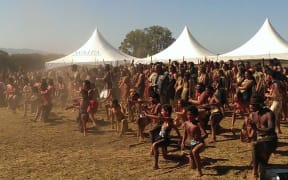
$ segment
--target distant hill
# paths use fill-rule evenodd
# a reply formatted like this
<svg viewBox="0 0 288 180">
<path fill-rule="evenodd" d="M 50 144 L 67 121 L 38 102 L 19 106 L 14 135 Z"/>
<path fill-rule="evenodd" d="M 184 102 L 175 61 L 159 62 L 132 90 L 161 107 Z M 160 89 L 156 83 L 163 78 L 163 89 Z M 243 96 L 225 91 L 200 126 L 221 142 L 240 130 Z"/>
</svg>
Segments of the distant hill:
<svg viewBox="0 0 288 180">
<path fill-rule="evenodd" d="M 45 55 L 50 54 L 54 54 L 56 53 L 52 53 L 39 50 L 29 49 L 25 48 L 21 49 L 7 48 L 0 48 L 0 50 L 4 51 L 11 55 L 14 54 L 40 54 Z"/>
</svg>

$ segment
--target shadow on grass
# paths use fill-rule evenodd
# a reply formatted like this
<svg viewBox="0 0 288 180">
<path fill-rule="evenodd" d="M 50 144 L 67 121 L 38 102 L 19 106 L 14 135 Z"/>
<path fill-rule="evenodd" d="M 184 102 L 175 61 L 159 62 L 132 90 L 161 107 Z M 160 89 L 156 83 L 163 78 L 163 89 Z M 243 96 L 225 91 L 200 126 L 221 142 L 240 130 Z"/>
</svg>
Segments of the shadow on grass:
<svg viewBox="0 0 288 180">
<path fill-rule="evenodd" d="M 104 119 L 98 120 L 98 119 L 95 121 L 97 126 L 106 126 L 111 124 L 111 122 L 109 121 L 104 121 Z"/>
<path fill-rule="evenodd" d="M 61 124 L 62 124 L 66 121 L 63 120 L 64 116 L 58 116 L 60 117 L 47 118 L 49 119 L 44 122 L 46 123 L 50 126 L 55 126 Z"/>
<path fill-rule="evenodd" d="M 236 171 L 236 174 L 241 174 L 239 173 L 244 172 L 251 168 L 251 167 L 247 165 L 245 166 L 217 166 L 209 167 L 205 167 L 205 169 L 214 170 L 216 171 L 216 174 L 208 174 L 211 176 L 222 176 L 226 174 L 230 171 L 232 170 Z"/>
</svg>

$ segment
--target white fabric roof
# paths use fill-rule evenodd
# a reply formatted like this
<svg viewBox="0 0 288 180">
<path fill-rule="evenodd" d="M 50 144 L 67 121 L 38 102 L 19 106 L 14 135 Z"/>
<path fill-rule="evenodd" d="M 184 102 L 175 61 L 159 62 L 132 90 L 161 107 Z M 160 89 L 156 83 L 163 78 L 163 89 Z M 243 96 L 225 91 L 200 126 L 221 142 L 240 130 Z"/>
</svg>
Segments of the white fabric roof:
<svg viewBox="0 0 288 180">
<path fill-rule="evenodd" d="M 185 61 L 194 61 L 194 63 L 199 63 L 195 61 L 199 60 L 197 59 L 202 59 L 202 60 L 209 56 L 212 56 L 216 54 L 214 54 L 202 46 L 192 35 L 187 27 L 186 25 L 184 29 L 182 32 L 175 42 L 174 42 L 168 47 L 162 51 L 156 54 L 146 58 L 143 58 L 143 60 L 149 62 L 151 61 L 156 62 L 156 61 L 167 62 L 170 60 L 168 59 L 175 60 L 182 60 L 184 57 Z"/>
<path fill-rule="evenodd" d="M 241 46 L 227 53 L 223 54 L 219 56 L 219 59 L 227 60 L 227 58 L 236 59 L 249 59 L 270 58 L 288 58 L 288 42 L 283 39 L 279 34 L 273 27 L 270 22 L 268 18 L 267 18 L 262 26 L 258 31 L 251 39 Z"/>
<path fill-rule="evenodd" d="M 45 65 L 47 69 L 66 66 L 74 64 L 85 64 L 89 65 L 106 64 L 118 65 L 122 64 L 129 63 L 132 59 L 136 59 L 134 57 L 127 55 L 119 51 L 109 44 L 97 29 L 93 32 L 93 34 L 92 35 L 86 43 L 80 48 L 76 51 L 62 58 L 52 61 L 47 62 Z"/>
</svg>

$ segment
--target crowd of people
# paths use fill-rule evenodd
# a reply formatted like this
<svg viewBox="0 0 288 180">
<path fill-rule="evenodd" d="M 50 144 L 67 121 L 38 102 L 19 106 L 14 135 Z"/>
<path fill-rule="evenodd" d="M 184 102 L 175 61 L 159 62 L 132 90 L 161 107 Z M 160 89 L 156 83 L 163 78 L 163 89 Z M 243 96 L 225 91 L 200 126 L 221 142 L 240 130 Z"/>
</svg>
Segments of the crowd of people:
<svg viewBox="0 0 288 180">
<path fill-rule="evenodd" d="M 128 129 L 128 122 L 135 122 L 137 127 L 136 131 L 140 141 L 145 140 L 145 129 L 150 123 L 153 127 L 148 130 L 151 141 L 151 153 L 155 160 L 154 168 L 158 169 L 159 148 L 162 148 L 163 156 L 167 156 L 167 148 L 171 140 L 171 130 L 174 129 L 179 139 L 179 148 L 185 150 L 187 136 L 191 139 L 189 145 L 189 159 L 191 168 L 197 168 L 197 176 L 202 176 L 200 153 L 205 149 L 205 140 L 208 136 L 207 130 L 210 130 L 209 144 L 217 142 L 217 134 L 221 129 L 221 121 L 227 114 L 227 110 L 232 112 L 230 132 L 235 135 L 236 131 L 235 126 L 236 119 L 240 117 L 245 118 L 240 136 L 242 141 L 252 143 L 253 161 L 253 173 L 254 177 L 259 177 L 259 165 L 267 165 L 270 156 L 275 150 L 277 146 L 277 134 L 282 134 L 280 121 L 286 121 L 287 111 L 287 103 L 288 69 L 282 66 L 278 59 L 272 59 L 265 66 L 263 62 L 252 64 L 247 61 L 235 61 L 221 62 L 206 61 L 196 65 L 192 62 L 184 62 L 170 61 L 166 64 L 160 62 L 148 64 L 132 64 L 115 67 L 107 65 L 91 68 L 73 65 L 71 69 L 51 70 L 43 72 L 26 72 L 22 71 L 6 73 L 0 76 L 0 106 L 4 106 L 15 113 L 19 108 L 23 108 L 23 117 L 27 116 L 30 111 L 36 121 L 49 121 L 49 115 L 55 106 L 65 109 L 75 108 L 79 109 L 77 120 L 80 131 L 86 136 L 86 124 L 89 120 L 97 128 L 96 117 L 99 106 L 105 109 L 107 120 L 111 121 L 111 127 L 116 129 L 121 137 Z M 182 136 L 178 129 L 184 129 Z"/>
</svg>

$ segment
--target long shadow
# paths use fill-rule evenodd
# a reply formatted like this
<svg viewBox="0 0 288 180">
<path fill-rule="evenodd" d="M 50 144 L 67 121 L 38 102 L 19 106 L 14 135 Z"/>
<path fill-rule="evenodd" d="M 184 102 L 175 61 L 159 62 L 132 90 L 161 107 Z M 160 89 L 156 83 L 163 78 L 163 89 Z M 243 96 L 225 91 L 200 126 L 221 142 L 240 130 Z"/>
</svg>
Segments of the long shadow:
<svg viewBox="0 0 288 180">
<path fill-rule="evenodd" d="M 223 161 L 221 162 L 228 161 L 228 159 L 224 159 L 220 158 L 216 159 L 217 158 L 212 159 L 214 158 L 204 157 L 202 159 L 202 165 L 205 166 L 214 164 L 218 162 L 219 161 Z"/>
<path fill-rule="evenodd" d="M 112 123 L 108 121 L 104 121 L 103 119 L 101 120 L 96 120 L 96 125 L 99 126 L 106 126 Z"/>
<path fill-rule="evenodd" d="M 163 169 L 167 169 L 167 171 L 165 171 L 162 173 L 161 173 L 157 175 L 161 175 L 165 174 L 170 173 L 175 170 L 182 168 L 184 166 L 189 163 L 189 160 L 187 156 L 183 155 L 167 155 L 169 156 L 165 157 L 165 160 L 171 161 L 176 163 L 176 165 L 175 166 L 163 168 Z"/>
<path fill-rule="evenodd" d="M 236 172 L 237 174 L 248 170 L 249 169 L 251 169 L 251 167 L 247 165 L 248 166 L 217 166 L 209 167 L 205 167 L 205 169 L 212 169 L 216 171 L 216 174 L 210 174 L 208 175 L 215 176 L 222 176 L 226 174 L 230 171 L 233 170 L 238 171 Z"/>
<path fill-rule="evenodd" d="M 87 133 L 100 135 L 105 133 L 106 132 L 93 127 L 89 128 L 87 128 Z"/>
<path fill-rule="evenodd" d="M 164 168 L 162 169 L 167 169 L 169 170 L 159 174 L 157 175 L 160 175 L 170 173 L 174 170 L 181 168 L 186 165 L 189 164 L 189 159 L 187 155 L 170 155 L 164 159 L 169 160 L 170 160 L 177 163 L 176 166 Z M 210 175 L 214 176 L 220 176 L 227 173 L 231 168 L 233 166 L 229 166 L 225 167 L 226 166 L 219 167 L 221 166 L 217 166 L 213 167 L 205 167 L 205 169 L 216 169 L 217 173 L 217 175 L 213 174 Z M 205 156 L 202 160 L 202 165 L 205 166 L 213 164 L 219 161 L 228 161 L 228 159 L 214 159 L 206 157 Z M 240 167 L 242 166 L 240 166 L 238 167 L 234 166 L 237 167 L 233 169 L 245 170 L 249 167 L 247 166 Z"/>
<path fill-rule="evenodd" d="M 44 122 L 46 123 L 50 126 L 55 126 L 61 124 L 63 124 L 64 123 L 63 118 L 62 116 L 58 117 L 50 118 Z"/>
</svg>

